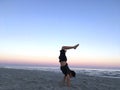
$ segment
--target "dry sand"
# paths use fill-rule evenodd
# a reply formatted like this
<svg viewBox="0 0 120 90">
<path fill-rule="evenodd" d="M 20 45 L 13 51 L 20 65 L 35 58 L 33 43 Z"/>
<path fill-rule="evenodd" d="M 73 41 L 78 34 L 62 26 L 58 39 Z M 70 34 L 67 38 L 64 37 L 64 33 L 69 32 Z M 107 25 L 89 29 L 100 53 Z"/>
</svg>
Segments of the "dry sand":
<svg viewBox="0 0 120 90">
<path fill-rule="evenodd" d="M 114 78 L 102 77 L 88 76 L 79 74 L 78 73 L 76 78 L 71 79 L 71 83 L 72 83 L 71 87 L 69 88 L 65 85 L 62 83 L 63 75 L 61 72 L 52 72 L 46 71 L 30 70 L 13 69 L 0 68 L 0 90 L 120 90 L 120 78 Z"/>
</svg>

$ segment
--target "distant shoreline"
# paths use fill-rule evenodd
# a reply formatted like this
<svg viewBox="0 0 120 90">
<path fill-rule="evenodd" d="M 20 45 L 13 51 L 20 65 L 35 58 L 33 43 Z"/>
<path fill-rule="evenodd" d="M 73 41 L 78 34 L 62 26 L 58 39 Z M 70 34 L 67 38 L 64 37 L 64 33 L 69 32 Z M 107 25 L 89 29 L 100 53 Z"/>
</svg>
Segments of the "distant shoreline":
<svg viewBox="0 0 120 90">
<path fill-rule="evenodd" d="M 83 68 L 78 68 L 70 67 L 73 71 L 74 69 L 76 73 L 79 74 L 79 73 L 85 75 L 91 76 L 104 77 L 116 78 L 120 78 L 120 70 L 118 69 L 97 69 Z M 13 66 L 9 65 L 11 66 L 0 66 L 0 68 L 12 69 L 16 69 L 20 70 L 18 69 L 27 70 L 34 70 L 43 71 L 58 72 L 62 73 L 60 69 L 60 67 L 56 67 L 52 66 L 54 67 L 39 66 L 22 66 L 24 65 L 20 66 L 21 65 L 17 66 Z"/>
<path fill-rule="evenodd" d="M 59 67 L 59 63 L 56 65 L 52 65 L 38 64 L 12 64 L 0 63 L 0 67 L 9 66 L 24 66 L 37 67 Z M 83 66 L 79 65 L 81 66 L 75 65 L 77 66 L 73 65 L 70 65 L 70 67 L 74 68 L 78 68 L 91 69 L 106 69 L 110 70 L 108 69 L 113 70 L 111 69 L 116 70 L 120 70 L 120 67 L 110 66 L 108 67 L 107 65 L 106 67 L 104 66 L 105 67 L 99 66 Z"/>
</svg>

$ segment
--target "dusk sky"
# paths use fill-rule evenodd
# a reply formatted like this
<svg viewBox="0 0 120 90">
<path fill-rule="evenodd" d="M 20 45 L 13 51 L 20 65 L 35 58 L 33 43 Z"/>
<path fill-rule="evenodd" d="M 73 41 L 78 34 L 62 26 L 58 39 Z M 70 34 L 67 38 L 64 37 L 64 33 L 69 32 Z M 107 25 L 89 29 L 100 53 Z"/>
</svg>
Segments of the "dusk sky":
<svg viewBox="0 0 120 90">
<path fill-rule="evenodd" d="M 59 51 L 63 45 L 69 45 L 71 46 L 79 43 L 81 45 L 75 50 L 69 50 L 66 54 L 68 58 L 68 64 L 76 66 L 90 66 L 113 67 L 120 67 L 120 0 L 0 0 L 0 64 L 6 63 L 7 64 L 34 64 L 59 65 Z"/>
</svg>

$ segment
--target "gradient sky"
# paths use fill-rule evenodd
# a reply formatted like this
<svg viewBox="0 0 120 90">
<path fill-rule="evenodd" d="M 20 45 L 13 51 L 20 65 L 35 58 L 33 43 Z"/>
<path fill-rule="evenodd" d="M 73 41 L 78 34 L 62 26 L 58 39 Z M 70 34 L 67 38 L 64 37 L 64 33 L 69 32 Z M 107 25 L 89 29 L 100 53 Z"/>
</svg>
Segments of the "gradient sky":
<svg viewBox="0 0 120 90">
<path fill-rule="evenodd" d="M 75 66 L 90 66 L 113 67 L 120 67 L 120 0 L 0 0 L 0 63 L 4 63 L 33 64 L 59 65 L 58 59 L 59 51 L 63 45 L 74 45 L 78 43 L 81 45 L 75 50 L 71 50 L 67 51 L 68 63 Z"/>
</svg>

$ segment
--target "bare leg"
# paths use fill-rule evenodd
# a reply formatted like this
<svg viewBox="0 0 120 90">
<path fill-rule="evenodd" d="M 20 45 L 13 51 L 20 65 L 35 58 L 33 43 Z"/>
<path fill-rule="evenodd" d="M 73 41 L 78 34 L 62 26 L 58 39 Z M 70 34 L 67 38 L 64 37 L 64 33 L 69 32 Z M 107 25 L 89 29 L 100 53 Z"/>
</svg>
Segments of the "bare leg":
<svg viewBox="0 0 120 90">
<path fill-rule="evenodd" d="M 62 46 L 62 49 L 66 50 L 71 49 L 76 49 L 79 45 L 78 43 L 77 45 L 71 46 Z"/>
</svg>

